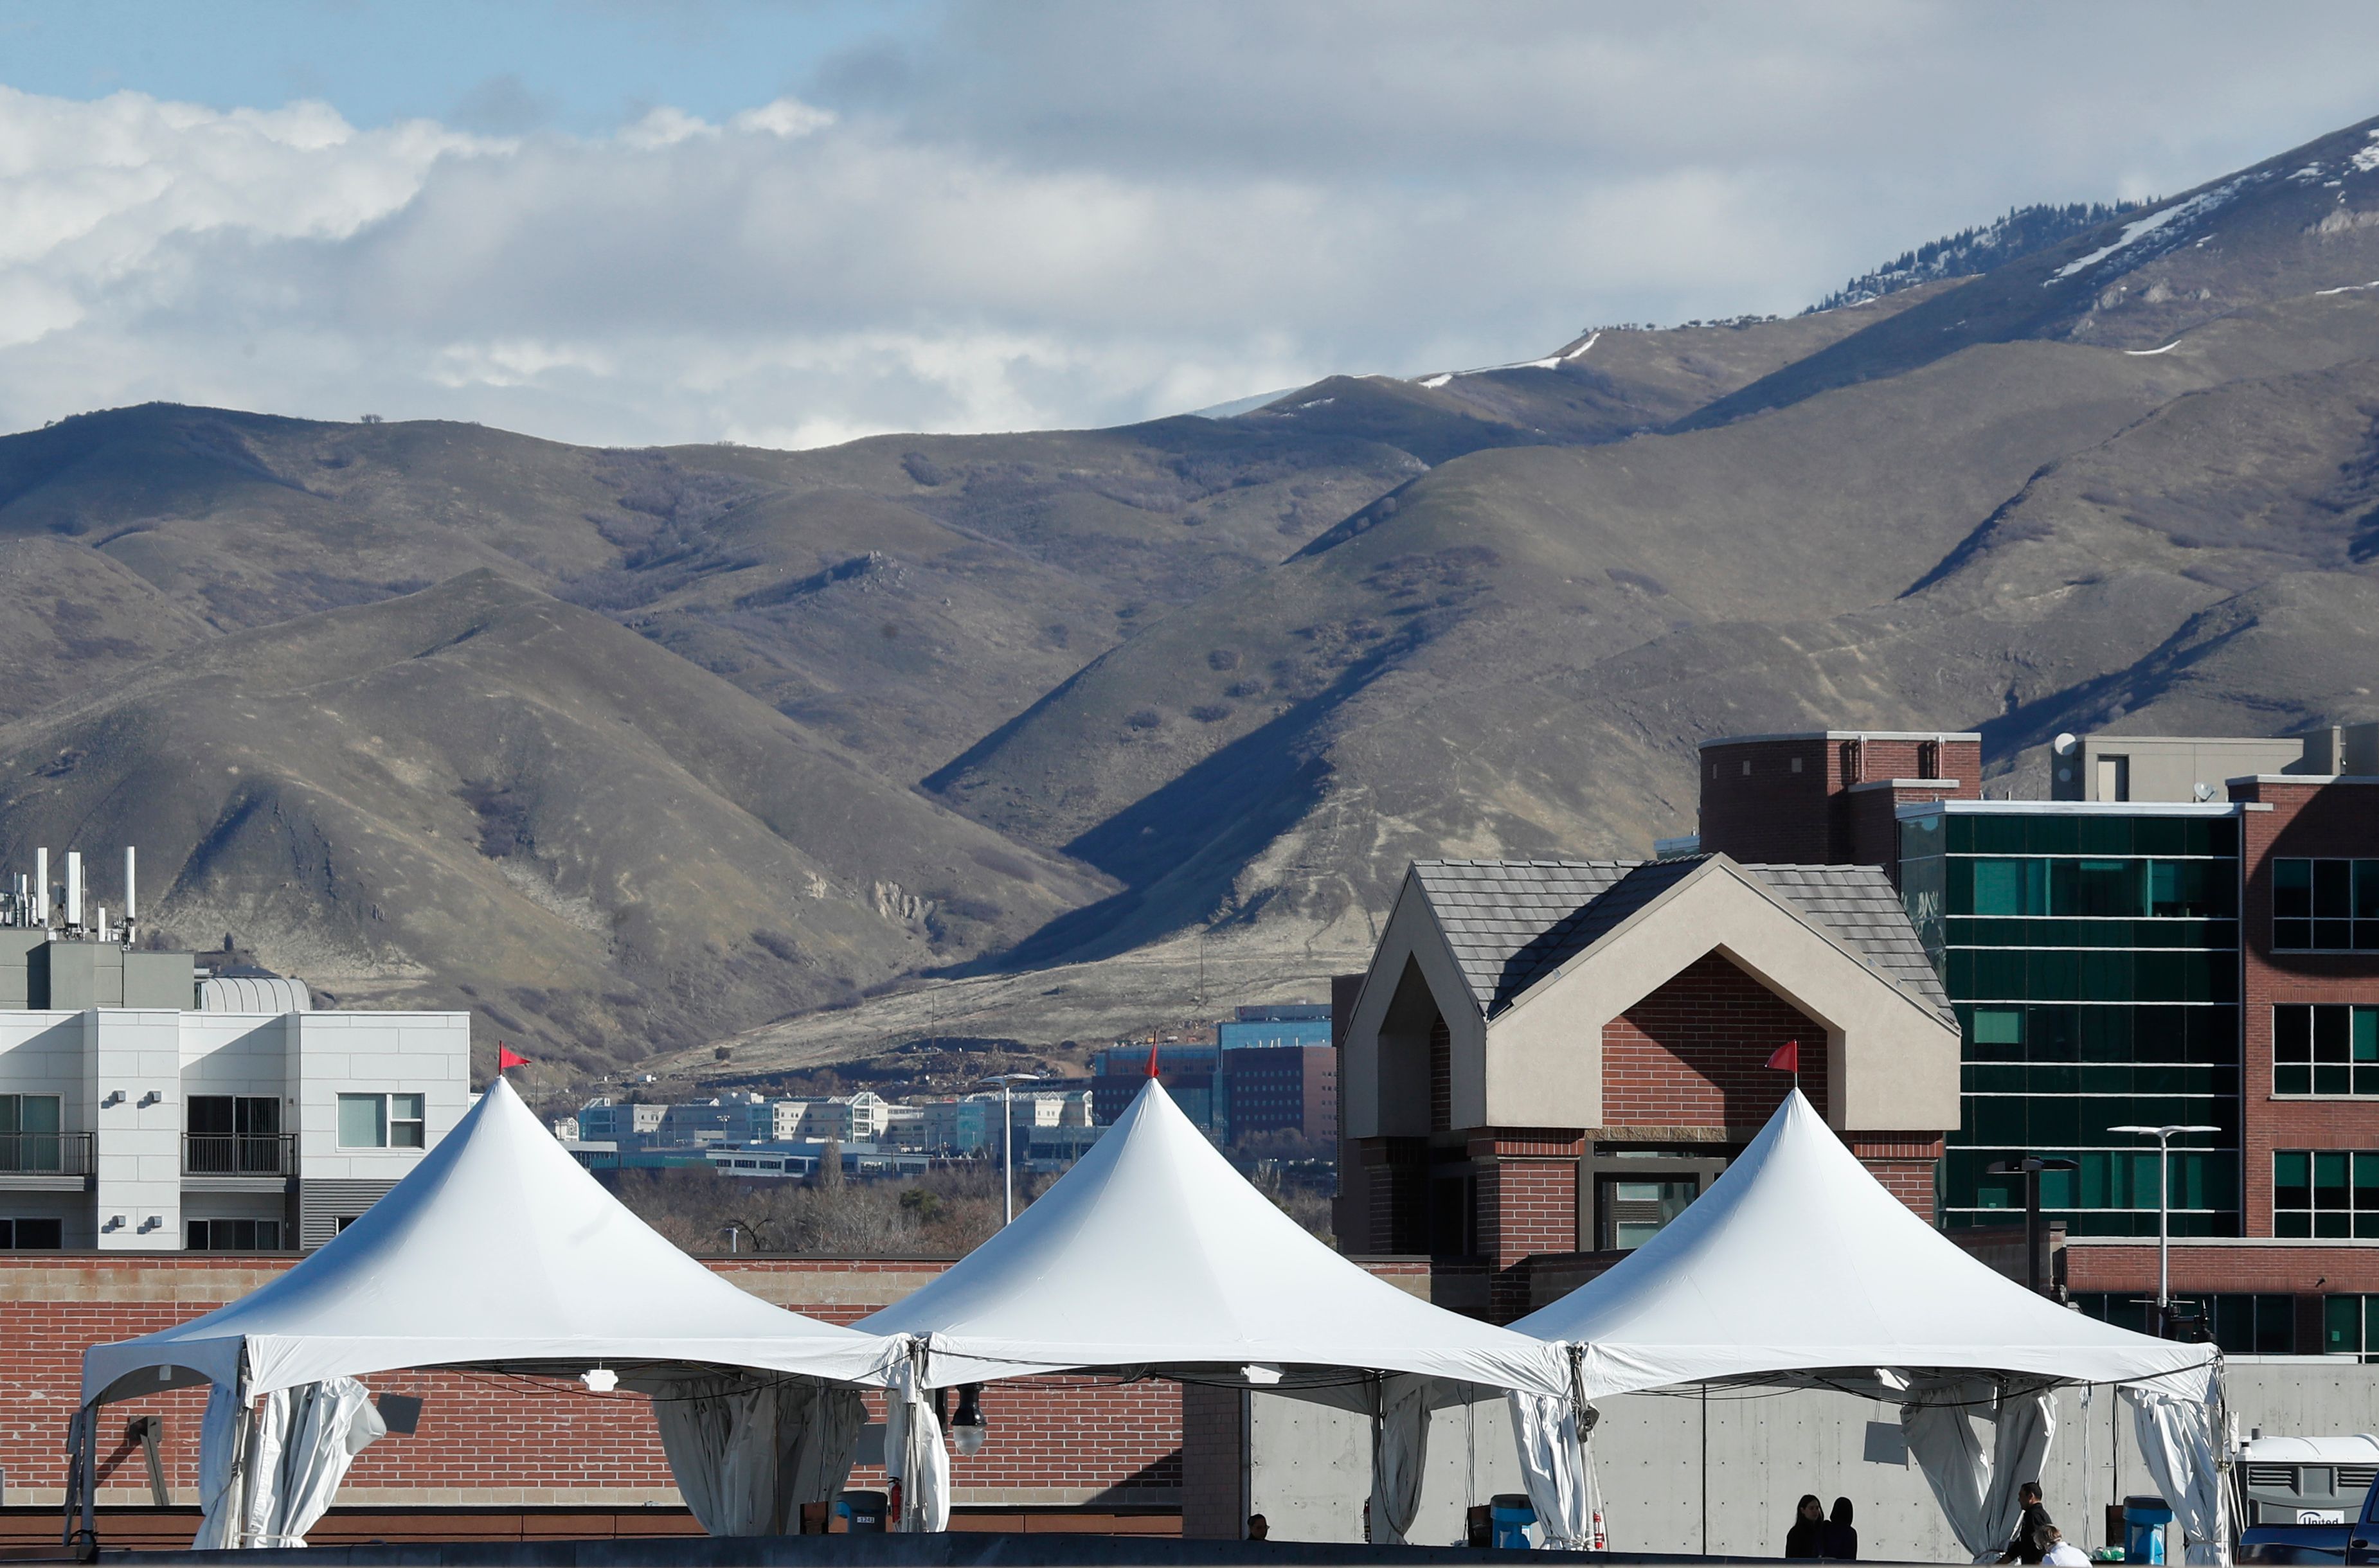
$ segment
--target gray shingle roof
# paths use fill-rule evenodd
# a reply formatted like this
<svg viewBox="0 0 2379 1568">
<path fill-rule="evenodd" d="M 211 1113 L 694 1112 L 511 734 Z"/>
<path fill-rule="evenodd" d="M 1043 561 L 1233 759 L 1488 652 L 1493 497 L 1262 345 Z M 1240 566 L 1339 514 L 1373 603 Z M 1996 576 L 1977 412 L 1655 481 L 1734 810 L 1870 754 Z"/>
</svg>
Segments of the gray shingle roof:
<svg viewBox="0 0 2379 1568">
<path fill-rule="evenodd" d="M 1509 1006 L 1540 979 L 1597 943 L 1624 920 L 1703 864 L 1707 856 L 1648 862 L 1591 861 L 1421 861 L 1412 868 L 1477 1002 L 1491 1018 Z M 1878 867 L 1844 865 L 1750 865 L 1744 868 L 1877 970 L 1930 1007 L 1948 1012 L 1948 998 L 1888 878 Z"/>
</svg>

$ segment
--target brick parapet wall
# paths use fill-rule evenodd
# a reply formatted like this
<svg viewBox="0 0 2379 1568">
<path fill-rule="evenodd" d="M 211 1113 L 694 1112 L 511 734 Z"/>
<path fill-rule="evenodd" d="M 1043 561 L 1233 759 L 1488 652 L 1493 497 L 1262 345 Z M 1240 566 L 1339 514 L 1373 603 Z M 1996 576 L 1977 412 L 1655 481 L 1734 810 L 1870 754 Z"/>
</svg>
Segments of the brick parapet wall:
<svg viewBox="0 0 2379 1568">
<path fill-rule="evenodd" d="M 2274 858 L 2379 858 L 2379 785 L 2364 783 L 2282 783 L 2259 778 L 2232 786 L 2232 798 L 2272 807 L 2241 814 L 2242 1080 L 2242 1199 L 2244 1227 L 2250 1237 L 2273 1235 L 2273 1152 L 2282 1149 L 2379 1150 L 2379 1099 L 2279 1098 L 2274 1094 L 2274 1007 L 2298 1004 L 2379 1004 L 2379 954 L 2275 954 L 2270 947 Z"/>
<path fill-rule="evenodd" d="M 1858 777 L 1850 777 L 1846 740 L 1813 734 L 1706 746 L 1700 750 L 1700 848 L 1750 863 L 1890 863 L 1896 859 L 1896 835 L 1880 860 L 1860 849 L 1874 842 L 1872 828 L 1862 840 L 1858 798 L 1847 792 L 1863 781 L 1928 777 L 1956 781 L 1956 789 L 1941 791 L 1951 798 L 1977 798 L 1981 775 L 1979 742 L 1941 737 L 1933 773 L 1920 775 L 1922 741 L 1866 738 L 1858 742 Z"/>
<path fill-rule="evenodd" d="M 2379 1294 L 2379 1243 L 2347 1246 L 2333 1242 L 2224 1242 L 2177 1239 L 2170 1248 L 2171 1288 L 2179 1295 L 2260 1294 Z M 2064 1283 L 2070 1290 L 2154 1296 L 2159 1260 L 2156 1242 L 2109 1242 L 2093 1238 L 2070 1238 L 2059 1252 Z"/>
<path fill-rule="evenodd" d="M 597 1396 L 572 1381 L 443 1371 L 397 1371 L 365 1378 L 374 1392 L 417 1394 L 426 1401 L 417 1434 L 392 1436 L 360 1454 L 341 1494 L 348 1504 L 637 1504 L 678 1502 L 647 1399 L 626 1392 Z M 77 1400 L 81 1353 L 89 1346 L 166 1329 L 261 1286 L 294 1263 L 295 1259 L 1 1253 L 0 1471 L 9 1478 L 11 1502 L 53 1502 L 62 1495 L 64 1428 Z M 1174 1505 L 1180 1495 L 1181 1394 L 1177 1385 L 1071 1376 L 988 1384 L 981 1396 L 990 1435 L 978 1454 L 953 1460 L 956 1501 L 971 1506 Z M 902 1297 L 948 1266 L 944 1260 L 705 1259 L 706 1263 L 757 1296 L 830 1321 L 849 1322 Z M 164 1416 L 166 1475 L 177 1499 L 193 1495 L 204 1390 L 191 1388 L 110 1405 L 103 1415 L 102 1501 L 146 1501 L 145 1460 L 123 1440 L 131 1417 Z M 860 1469 L 852 1485 L 881 1484 L 880 1472 Z M 881 1398 L 869 1394 L 871 1419 L 881 1420 Z"/>
</svg>

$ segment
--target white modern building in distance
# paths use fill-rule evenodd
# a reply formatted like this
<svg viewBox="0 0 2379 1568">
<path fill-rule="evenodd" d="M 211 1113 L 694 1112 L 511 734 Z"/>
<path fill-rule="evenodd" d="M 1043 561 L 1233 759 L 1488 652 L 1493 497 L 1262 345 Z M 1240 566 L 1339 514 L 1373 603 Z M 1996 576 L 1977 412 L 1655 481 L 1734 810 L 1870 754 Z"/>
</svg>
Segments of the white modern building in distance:
<svg viewBox="0 0 2379 1568">
<path fill-rule="evenodd" d="M 39 853 L 34 876 L 13 875 L 0 895 L 0 1249 L 282 1250 L 320 1246 L 403 1177 L 468 1109 L 468 1014 L 314 1010 L 302 983 L 261 975 L 217 977 L 199 971 L 191 953 L 138 950 L 131 851 L 116 919 L 87 899 L 80 856 L 68 853 L 64 884 L 50 886 L 47 851 Z"/>
</svg>

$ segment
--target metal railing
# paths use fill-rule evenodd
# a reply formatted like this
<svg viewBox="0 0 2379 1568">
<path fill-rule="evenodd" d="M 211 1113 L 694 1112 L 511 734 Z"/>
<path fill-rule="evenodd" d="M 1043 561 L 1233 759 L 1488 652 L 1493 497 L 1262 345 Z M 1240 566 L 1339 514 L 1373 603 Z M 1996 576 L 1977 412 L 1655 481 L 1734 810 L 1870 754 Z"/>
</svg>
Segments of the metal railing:
<svg viewBox="0 0 2379 1568">
<path fill-rule="evenodd" d="M 297 1168 L 297 1136 L 294 1134 L 267 1135 L 193 1134 L 183 1135 L 183 1173 L 197 1176 L 271 1176 L 294 1175 Z"/>
<path fill-rule="evenodd" d="M 0 1132 L 0 1176 L 24 1175 L 86 1176 L 93 1172 L 94 1134 L 88 1132 Z"/>
</svg>

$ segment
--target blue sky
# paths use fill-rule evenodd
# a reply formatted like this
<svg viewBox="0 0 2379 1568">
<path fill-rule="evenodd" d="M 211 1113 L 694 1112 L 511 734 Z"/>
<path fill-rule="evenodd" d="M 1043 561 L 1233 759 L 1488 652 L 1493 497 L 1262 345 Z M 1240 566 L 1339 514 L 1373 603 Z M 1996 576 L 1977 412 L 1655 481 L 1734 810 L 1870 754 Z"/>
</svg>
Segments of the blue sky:
<svg viewBox="0 0 2379 1568">
<path fill-rule="evenodd" d="M 1791 312 L 1902 250 L 2027 202 L 2168 195 L 2379 112 L 2379 6 L 2313 0 L 2282 9 L 2195 4 L 1802 0 L 1766 4 L 1213 0 L 1191 6 L 1074 0 L 791 5 L 548 1 L 0 4 L 0 429 L 153 398 L 318 417 L 465 418 L 579 442 L 815 445 L 879 431 L 1113 425 L 1351 373 L 1417 374 L 1540 356 L 1591 324 Z"/>
<path fill-rule="evenodd" d="M 360 128 L 405 118 L 430 118 L 506 132 L 543 127 L 595 135 L 663 103 L 715 119 L 802 89 L 827 58 L 930 27 L 933 7 L 919 3 L 722 5 L 698 0 L 665 6 L 557 0 L 460 5 L 449 0 L 335 0 L 317 5 L 252 0 L 78 0 L 73 5 L 11 5 L 0 13 L 0 75 L 21 90 L 86 100 L 123 89 L 226 109 L 320 98 Z"/>
</svg>

